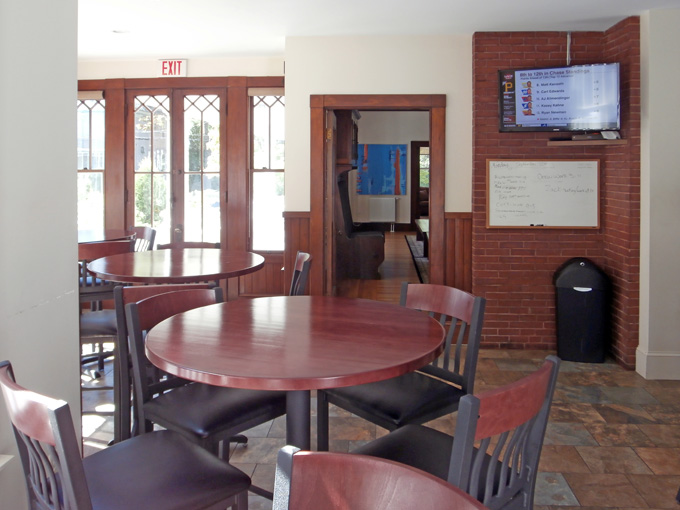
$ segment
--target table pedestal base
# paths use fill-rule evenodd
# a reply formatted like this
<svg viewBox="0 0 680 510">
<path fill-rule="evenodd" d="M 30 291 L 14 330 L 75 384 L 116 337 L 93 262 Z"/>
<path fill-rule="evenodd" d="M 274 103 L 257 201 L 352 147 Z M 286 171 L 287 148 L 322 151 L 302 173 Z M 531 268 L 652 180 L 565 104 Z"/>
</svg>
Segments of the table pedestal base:
<svg viewBox="0 0 680 510">
<path fill-rule="evenodd" d="M 287 444 L 295 446 L 304 450 L 310 450 L 311 448 L 310 404 L 311 391 L 307 390 L 301 390 L 297 391 L 287 391 L 286 438 Z"/>
</svg>

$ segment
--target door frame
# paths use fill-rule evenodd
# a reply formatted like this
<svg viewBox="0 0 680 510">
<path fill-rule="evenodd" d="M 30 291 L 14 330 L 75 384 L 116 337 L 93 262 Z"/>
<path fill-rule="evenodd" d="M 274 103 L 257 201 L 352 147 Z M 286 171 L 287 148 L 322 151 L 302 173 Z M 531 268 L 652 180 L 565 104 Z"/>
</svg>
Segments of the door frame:
<svg viewBox="0 0 680 510">
<path fill-rule="evenodd" d="M 332 265 L 332 236 L 333 232 L 332 197 L 330 190 L 335 190 L 335 186 L 330 186 L 332 168 L 327 165 L 327 137 L 326 112 L 334 110 L 412 111 L 425 111 L 429 113 L 430 135 L 429 141 L 430 147 L 430 283 L 445 284 L 445 233 L 444 229 L 445 171 L 445 134 L 446 94 L 430 95 L 310 95 L 311 138 L 310 143 L 310 251 L 313 257 L 325 263 L 311 266 L 310 294 L 315 295 L 331 295 L 333 282 Z"/>
<path fill-rule="evenodd" d="M 411 224 L 412 228 L 416 228 L 414 220 L 420 217 L 418 209 L 419 205 L 420 177 L 420 149 L 424 147 L 429 147 L 429 141 L 411 141 L 410 145 L 411 177 L 410 181 L 411 187 Z"/>
</svg>

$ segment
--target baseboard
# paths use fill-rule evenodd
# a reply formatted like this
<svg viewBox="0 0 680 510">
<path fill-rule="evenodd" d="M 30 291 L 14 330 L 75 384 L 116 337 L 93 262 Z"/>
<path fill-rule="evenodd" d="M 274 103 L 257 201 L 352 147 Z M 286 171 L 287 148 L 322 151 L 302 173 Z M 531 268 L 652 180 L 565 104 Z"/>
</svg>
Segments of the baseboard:
<svg viewBox="0 0 680 510">
<path fill-rule="evenodd" d="M 680 353 L 656 352 L 644 352 L 639 347 L 636 351 L 636 372 L 648 380 L 680 380 Z"/>
</svg>

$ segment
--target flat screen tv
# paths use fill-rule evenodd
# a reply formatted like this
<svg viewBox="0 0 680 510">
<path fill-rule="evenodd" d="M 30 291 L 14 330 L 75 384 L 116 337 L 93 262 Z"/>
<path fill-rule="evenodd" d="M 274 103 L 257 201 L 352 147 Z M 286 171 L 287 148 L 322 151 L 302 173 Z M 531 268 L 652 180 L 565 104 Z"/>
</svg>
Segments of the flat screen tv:
<svg viewBox="0 0 680 510">
<path fill-rule="evenodd" d="M 499 113 L 501 132 L 526 131 L 585 132 L 620 130 L 620 106 L 619 63 L 610 63 L 547 68 L 525 69 L 509 69 L 499 71 Z"/>
</svg>

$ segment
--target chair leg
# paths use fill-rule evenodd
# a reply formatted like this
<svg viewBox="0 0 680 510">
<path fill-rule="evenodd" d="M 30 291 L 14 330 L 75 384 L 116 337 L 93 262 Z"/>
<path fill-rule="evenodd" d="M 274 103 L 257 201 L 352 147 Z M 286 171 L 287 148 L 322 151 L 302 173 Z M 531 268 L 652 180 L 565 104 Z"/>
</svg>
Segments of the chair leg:
<svg viewBox="0 0 680 510">
<path fill-rule="evenodd" d="M 317 451 L 328 451 L 329 447 L 329 405 L 326 393 L 320 389 L 317 392 Z"/>
<path fill-rule="evenodd" d="M 244 491 L 239 494 L 236 497 L 235 505 L 233 506 L 234 510 L 248 510 L 248 491 Z"/>
</svg>

